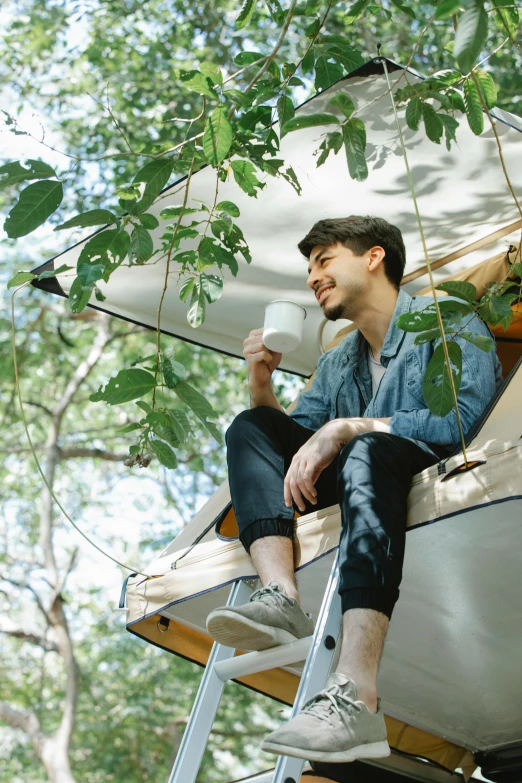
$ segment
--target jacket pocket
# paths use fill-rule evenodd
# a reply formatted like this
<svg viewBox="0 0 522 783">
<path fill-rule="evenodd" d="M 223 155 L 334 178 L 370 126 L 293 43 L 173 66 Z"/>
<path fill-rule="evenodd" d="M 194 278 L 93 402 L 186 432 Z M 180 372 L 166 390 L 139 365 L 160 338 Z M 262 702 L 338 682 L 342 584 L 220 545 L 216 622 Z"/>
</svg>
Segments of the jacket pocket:
<svg viewBox="0 0 522 783">
<path fill-rule="evenodd" d="M 426 407 L 423 397 L 422 389 L 423 377 L 423 373 L 420 360 L 418 355 L 418 351 L 414 350 L 409 350 L 406 356 L 406 386 L 409 392 L 418 400 L 422 403 L 422 407 Z"/>
</svg>

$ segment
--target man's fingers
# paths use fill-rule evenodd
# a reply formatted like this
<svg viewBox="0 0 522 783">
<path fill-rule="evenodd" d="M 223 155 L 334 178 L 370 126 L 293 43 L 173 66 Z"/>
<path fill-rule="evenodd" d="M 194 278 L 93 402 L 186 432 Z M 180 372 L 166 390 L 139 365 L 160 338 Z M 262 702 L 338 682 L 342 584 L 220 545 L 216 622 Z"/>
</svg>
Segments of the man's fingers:
<svg viewBox="0 0 522 783">
<path fill-rule="evenodd" d="M 315 505 L 317 501 L 316 498 L 316 492 L 312 482 L 311 482 L 310 478 L 306 478 L 309 474 L 307 465 L 302 463 L 297 474 L 297 484 L 302 494 L 309 502 Z"/>
<path fill-rule="evenodd" d="M 317 491 L 314 485 L 316 480 L 315 476 L 319 474 L 316 468 L 312 465 L 307 465 L 302 475 L 302 479 L 299 483 L 302 489 L 308 493 L 307 496 L 311 503 L 317 504 Z"/>
<path fill-rule="evenodd" d="M 299 469 L 299 459 L 296 454 L 287 473 L 285 480 L 285 503 L 288 489 L 291 495 L 290 502 L 286 504 L 291 506 L 291 497 L 301 512 L 305 510 L 305 505 L 297 481 L 297 476 Z"/>
</svg>

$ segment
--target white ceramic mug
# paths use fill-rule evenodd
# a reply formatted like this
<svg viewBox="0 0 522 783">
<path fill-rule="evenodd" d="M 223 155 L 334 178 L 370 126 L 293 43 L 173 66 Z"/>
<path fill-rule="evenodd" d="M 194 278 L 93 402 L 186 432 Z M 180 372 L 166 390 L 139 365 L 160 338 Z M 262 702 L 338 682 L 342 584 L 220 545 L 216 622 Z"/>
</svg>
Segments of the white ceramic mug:
<svg viewBox="0 0 522 783">
<path fill-rule="evenodd" d="M 269 303 L 265 309 L 265 318 L 263 332 L 263 342 L 268 349 L 272 351 L 285 354 L 295 350 L 299 347 L 302 341 L 304 319 L 306 318 L 306 312 L 303 307 L 289 300 L 276 300 Z"/>
</svg>

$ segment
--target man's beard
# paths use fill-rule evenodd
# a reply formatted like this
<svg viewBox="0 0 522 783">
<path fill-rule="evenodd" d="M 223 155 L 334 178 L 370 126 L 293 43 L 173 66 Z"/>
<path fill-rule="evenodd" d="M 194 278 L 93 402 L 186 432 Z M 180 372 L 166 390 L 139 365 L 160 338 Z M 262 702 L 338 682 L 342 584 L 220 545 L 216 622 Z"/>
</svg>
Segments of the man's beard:
<svg viewBox="0 0 522 783">
<path fill-rule="evenodd" d="M 343 317 L 344 312 L 344 308 L 342 304 L 338 304 L 328 308 L 326 307 L 324 311 L 324 315 L 328 320 L 335 321 Z"/>
</svg>

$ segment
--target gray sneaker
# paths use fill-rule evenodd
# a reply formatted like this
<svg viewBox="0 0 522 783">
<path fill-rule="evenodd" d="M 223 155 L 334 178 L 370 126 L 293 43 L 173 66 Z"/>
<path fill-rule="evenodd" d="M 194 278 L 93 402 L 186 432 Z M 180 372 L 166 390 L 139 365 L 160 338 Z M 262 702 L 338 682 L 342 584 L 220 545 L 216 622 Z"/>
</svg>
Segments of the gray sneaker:
<svg viewBox="0 0 522 783">
<path fill-rule="evenodd" d="M 237 607 L 223 607 L 212 610 L 207 619 L 207 629 L 210 636 L 216 641 L 223 645 L 246 651 L 257 651 L 288 643 L 313 634 L 314 628 L 311 617 L 304 613 L 296 600 L 286 595 L 282 586 L 277 582 L 273 581 L 266 587 L 259 589 L 252 594 L 248 603 Z"/>
<path fill-rule="evenodd" d="M 355 683 L 342 675 L 335 673 L 329 677 L 325 689 L 307 702 L 301 712 L 287 723 L 267 736 L 261 746 L 263 751 L 315 761 L 336 763 L 353 761 L 357 759 L 376 759 L 390 755 L 384 718 L 379 699 L 377 714 L 372 713 L 362 701 L 358 701 Z"/>
</svg>

